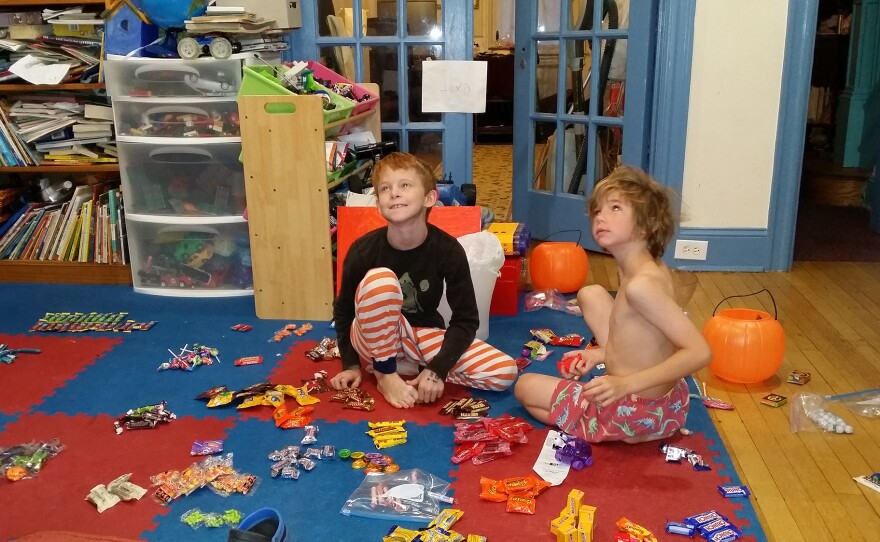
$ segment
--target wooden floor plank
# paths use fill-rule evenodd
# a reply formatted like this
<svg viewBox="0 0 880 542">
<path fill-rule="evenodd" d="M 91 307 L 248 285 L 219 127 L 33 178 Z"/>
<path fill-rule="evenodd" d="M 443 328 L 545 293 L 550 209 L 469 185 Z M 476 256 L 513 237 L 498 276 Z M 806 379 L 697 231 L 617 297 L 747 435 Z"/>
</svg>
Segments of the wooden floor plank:
<svg viewBox="0 0 880 542">
<path fill-rule="evenodd" d="M 749 294 L 766 287 L 776 300 L 779 318 L 786 335 L 786 353 L 777 375 L 759 384 L 741 385 L 722 381 L 706 368 L 694 376 L 705 385 L 709 395 L 734 403 L 735 411 L 709 410 L 738 476 L 752 491 L 752 503 L 769 541 L 873 540 L 880 527 L 880 494 L 856 483 L 851 478 L 880 470 L 880 420 L 858 417 L 837 401 L 825 404 L 855 427 L 852 435 L 825 434 L 814 427 L 795 433 L 790 431 L 791 408 L 774 409 L 760 404 L 760 398 L 774 390 L 793 401 L 798 393 L 810 393 L 821 397 L 880 387 L 880 264 L 843 262 L 797 262 L 789 273 L 697 273 L 698 283 L 685 311 L 700 330 L 725 296 Z M 591 279 L 611 289 L 618 288 L 615 263 L 606 255 L 590 253 Z M 767 293 L 755 296 L 730 298 L 718 308 L 754 308 L 773 313 L 773 305 Z M 786 375 L 794 369 L 812 372 L 812 380 L 804 387 L 787 384 Z"/>
</svg>

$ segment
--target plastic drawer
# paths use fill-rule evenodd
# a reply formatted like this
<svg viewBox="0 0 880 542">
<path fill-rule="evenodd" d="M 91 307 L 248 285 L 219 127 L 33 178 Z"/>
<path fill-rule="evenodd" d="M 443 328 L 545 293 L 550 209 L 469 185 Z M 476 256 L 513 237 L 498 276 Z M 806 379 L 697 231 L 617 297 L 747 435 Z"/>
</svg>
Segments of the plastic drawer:
<svg viewBox="0 0 880 542">
<path fill-rule="evenodd" d="M 208 101 L 196 98 L 165 98 L 161 99 L 113 99 L 113 109 L 117 136 L 154 137 L 184 137 L 189 138 L 240 137 L 240 129 L 237 103 L 234 99 L 214 100 Z"/>
<path fill-rule="evenodd" d="M 138 292 L 159 295 L 186 297 L 215 297 L 253 294 L 253 277 L 247 223 L 243 219 L 211 222 L 180 219 L 173 221 L 161 221 L 127 213 L 126 220 L 127 235 L 134 288 Z"/>
<path fill-rule="evenodd" d="M 193 217 L 240 216 L 246 208 L 243 167 L 239 161 L 240 143 L 236 141 L 207 141 L 184 139 L 176 139 L 167 141 L 145 143 L 120 140 L 117 144 L 120 156 L 121 175 L 127 213 Z"/>
<path fill-rule="evenodd" d="M 171 96 L 216 97 L 236 97 L 241 85 L 241 59 L 233 57 L 229 59 L 219 60 L 208 57 L 191 60 L 123 57 L 109 56 L 105 64 L 105 76 L 107 91 L 111 97 L 167 97 Z"/>
</svg>

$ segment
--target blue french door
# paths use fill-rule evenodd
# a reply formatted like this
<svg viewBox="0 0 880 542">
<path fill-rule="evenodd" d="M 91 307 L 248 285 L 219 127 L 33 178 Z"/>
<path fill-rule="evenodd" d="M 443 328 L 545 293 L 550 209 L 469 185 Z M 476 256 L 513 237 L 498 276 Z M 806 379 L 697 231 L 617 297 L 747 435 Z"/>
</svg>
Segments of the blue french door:
<svg viewBox="0 0 880 542">
<path fill-rule="evenodd" d="M 303 27 L 290 33 L 291 49 L 285 53 L 285 60 L 317 59 L 352 81 L 379 83 L 382 139 L 397 142 L 399 150 L 412 153 L 426 160 L 439 174 L 450 175 L 457 184 L 470 181 L 472 166 L 472 115 L 456 113 L 423 113 L 421 106 L 421 63 L 434 60 L 470 60 L 473 55 L 473 7 L 471 1 L 455 0 L 318 0 L 313 2 L 301 2 Z"/>
<path fill-rule="evenodd" d="M 514 166 L 513 219 L 528 224 L 534 238 L 579 241 L 587 249 L 600 250 L 591 237 L 586 202 L 595 183 L 623 163 L 647 169 L 649 156 L 651 101 L 657 22 L 657 0 L 516 0 L 515 45 Z"/>
</svg>

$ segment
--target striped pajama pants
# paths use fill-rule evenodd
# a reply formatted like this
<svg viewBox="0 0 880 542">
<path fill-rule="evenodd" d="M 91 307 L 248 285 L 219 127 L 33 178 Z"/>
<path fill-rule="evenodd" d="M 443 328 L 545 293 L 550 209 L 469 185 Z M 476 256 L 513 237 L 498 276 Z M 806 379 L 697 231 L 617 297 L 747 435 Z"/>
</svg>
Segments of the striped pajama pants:
<svg viewBox="0 0 880 542">
<path fill-rule="evenodd" d="M 368 271 L 355 292 L 355 318 L 351 327 L 351 342 L 361 358 L 361 363 L 371 370 L 372 359 L 386 359 L 392 356 L 397 356 L 397 373 L 406 376 L 414 376 L 439 352 L 445 333 L 444 329 L 412 327 L 402 313 L 403 297 L 397 276 L 388 268 L 378 268 Z M 504 390 L 511 386 L 517 376 L 517 366 L 512 357 L 476 338 L 471 345 L 449 371 L 445 381 L 473 388 L 497 391 Z"/>
</svg>

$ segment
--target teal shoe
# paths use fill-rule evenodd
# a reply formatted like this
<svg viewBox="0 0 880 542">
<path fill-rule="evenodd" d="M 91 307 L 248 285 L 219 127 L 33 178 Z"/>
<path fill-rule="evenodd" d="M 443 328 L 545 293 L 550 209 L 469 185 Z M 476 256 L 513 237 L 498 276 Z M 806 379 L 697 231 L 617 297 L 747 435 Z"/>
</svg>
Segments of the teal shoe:
<svg viewBox="0 0 880 542">
<path fill-rule="evenodd" d="M 228 538 L 228 542 L 289 542 L 285 526 L 278 511 L 267 507 L 256 510 L 244 518 L 236 529 L 231 529 Z"/>
</svg>

